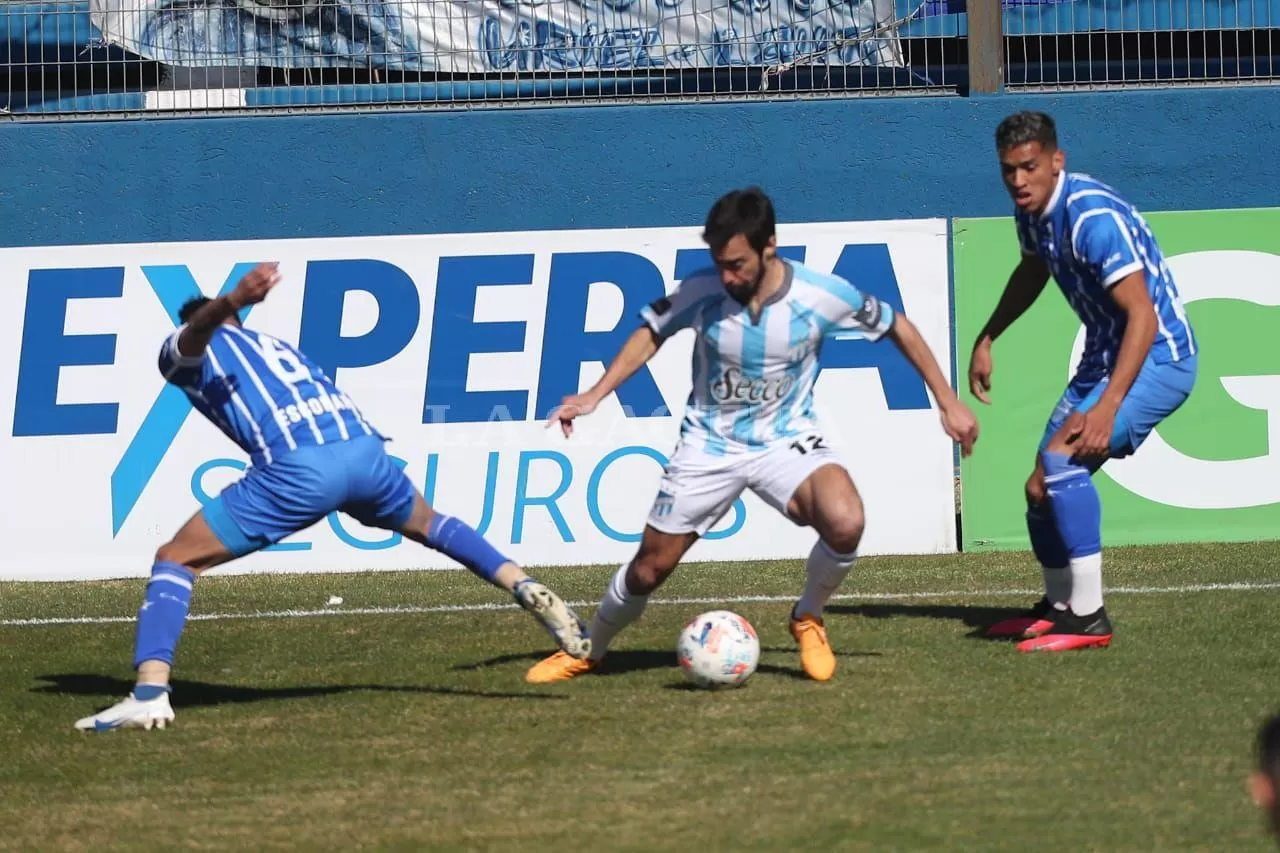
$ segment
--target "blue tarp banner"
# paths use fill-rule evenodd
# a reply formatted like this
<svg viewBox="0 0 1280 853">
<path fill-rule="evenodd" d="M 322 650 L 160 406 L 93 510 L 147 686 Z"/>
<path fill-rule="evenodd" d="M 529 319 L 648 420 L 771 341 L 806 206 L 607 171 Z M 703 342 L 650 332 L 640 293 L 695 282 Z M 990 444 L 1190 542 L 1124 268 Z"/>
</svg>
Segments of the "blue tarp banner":
<svg viewBox="0 0 1280 853">
<path fill-rule="evenodd" d="M 90 0 L 92 20 L 110 42 L 142 56 L 173 65 L 202 66 L 250 65 L 295 68 L 344 67 L 472 74 L 499 71 L 558 72 L 771 66 L 813 56 L 826 65 L 901 67 L 903 59 L 893 26 L 893 0 L 401 0 L 395 3 L 336 0 Z"/>
</svg>

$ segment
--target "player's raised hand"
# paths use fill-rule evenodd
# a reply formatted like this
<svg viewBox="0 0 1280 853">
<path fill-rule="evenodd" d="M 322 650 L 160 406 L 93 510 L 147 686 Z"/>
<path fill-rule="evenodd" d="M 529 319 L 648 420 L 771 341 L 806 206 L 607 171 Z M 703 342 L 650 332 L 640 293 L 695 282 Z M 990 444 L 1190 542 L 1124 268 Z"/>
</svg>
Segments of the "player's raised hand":
<svg viewBox="0 0 1280 853">
<path fill-rule="evenodd" d="M 991 377 L 993 370 L 993 364 L 990 340 L 984 337 L 975 347 L 972 353 L 968 374 L 971 393 L 984 404 L 990 404 L 989 392 L 991 388 Z"/>
<path fill-rule="evenodd" d="M 229 296 L 230 300 L 238 310 L 245 306 L 262 302 L 272 288 L 281 281 L 282 277 L 278 270 L 278 262 L 259 263 L 242 278 Z"/>
<path fill-rule="evenodd" d="M 559 407 L 552 411 L 546 423 L 548 428 L 558 421 L 563 434 L 567 439 L 572 433 L 574 419 L 579 416 L 590 414 L 596 408 L 597 402 L 586 394 L 577 394 L 564 397 Z"/>
<path fill-rule="evenodd" d="M 960 444 L 962 456 L 968 457 L 972 452 L 973 447 L 978 438 L 979 428 L 976 417 L 970 409 L 962 402 L 958 400 L 941 410 L 941 420 L 944 431 L 954 441 Z"/>
</svg>

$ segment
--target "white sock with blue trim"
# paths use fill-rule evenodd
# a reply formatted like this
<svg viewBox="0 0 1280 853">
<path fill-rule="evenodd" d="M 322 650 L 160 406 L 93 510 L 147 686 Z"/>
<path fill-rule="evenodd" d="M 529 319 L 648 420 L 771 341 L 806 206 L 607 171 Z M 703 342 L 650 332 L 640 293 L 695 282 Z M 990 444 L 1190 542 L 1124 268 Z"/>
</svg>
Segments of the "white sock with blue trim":
<svg viewBox="0 0 1280 853">
<path fill-rule="evenodd" d="M 604 656 L 609 644 L 617 633 L 640 617 L 647 604 L 648 596 L 635 595 L 628 590 L 625 579 L 629 564 L 624 564 L 612 577 L 590 624 L 589 631 L 592 647 L 589 659 L 595 661 L 599 660 Z"/>
<path fill-rule="evenodd" d="M 793 615 L 807 614 L 820 619 L 824 609 L 833 594 L 849 573 L 857 561 L 857 553 L 839 555 L 820 539 L 813 547 L 807 562 L 807 576 L 804 590 Z"/>
</svg>

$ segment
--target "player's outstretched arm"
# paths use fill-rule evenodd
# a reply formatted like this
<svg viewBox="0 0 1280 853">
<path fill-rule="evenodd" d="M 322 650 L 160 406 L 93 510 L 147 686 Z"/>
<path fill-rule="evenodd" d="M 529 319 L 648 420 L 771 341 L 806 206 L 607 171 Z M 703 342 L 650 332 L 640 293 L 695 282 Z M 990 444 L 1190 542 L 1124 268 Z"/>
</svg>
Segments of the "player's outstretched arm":
<svg viewBox="0 0 1280 853">
<path fill-rule="evenodd" d="M 572 422 L 577 416 L 589 414 L 607 397 L 651 359 L 661 346 L 662 340 L 648 325 L 642 325 L 628 339 L 608 367 L 604 375 L 587 391 L 565 397 L 560 405 L 549 416 L 547 426 L 558 422 L 566 438 L 572 434 Z"/>
<path fill-rule="evenodd" d="M 960 401 L 942 371 L 934 355 L 915 325 L 902 313 L 896 313 L 887 334 L 920 374 L 938 402 L 944 431 L 960 445 L 963 456 L 969 456 L 980 432 L 976 418 L 966 405 Z"/>
<path fill-rule="evenodd" d="M 232 291 L 205 304 L 189 319 L 178 338 L 178 352 L 185 357 L 197 357 L 203 354 L 216 329 L 245 306 L 261 302 L 281 278 L 275 263 L 264 263 L 258 265 L 243 277 Z"/>
<path fill-rule="evenodd" d="M 1034 303 L 1044 288 L 1049 278 L 1049 271 L 1043 260 L 1034 256 L 1024 255 L 1020 263 L 1014 270 L 994 311 L 978 336 L 973 348 L 968 375 L 971 392 L 983 403 L 990 403 L 991 376 L 993 369 L 991 344 Z"/>
</svg>

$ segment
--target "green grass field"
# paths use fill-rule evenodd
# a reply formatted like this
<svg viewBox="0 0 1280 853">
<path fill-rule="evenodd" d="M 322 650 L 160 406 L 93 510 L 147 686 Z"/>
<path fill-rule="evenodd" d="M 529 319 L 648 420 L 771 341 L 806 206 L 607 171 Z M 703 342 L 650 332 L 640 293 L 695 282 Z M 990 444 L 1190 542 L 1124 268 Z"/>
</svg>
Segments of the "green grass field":
<svg viewBox="0 0 1280 853">
<path fill-rule="evenodd" d="M 132 616 L 144 581 L 0 586 L 0 848 L 88 850 L 141 846 L 150 849 L 800 850 L 913 851 L 1262 851 L 1274 849 L 1244 792 L 1256 727 L 1280 702 L 1275 660 L 1280 644 L 1280 544 L 1114 549 L 1107 554 L 1108 607 L 1118 634 L 1110 650 L 1032 657 L 974 636 L 977 627 L 1029 603 L 1038 578 L 1025 554 L 865 559 L 846 583 L 826 618 L 840 665 L 834 681 L 817 685 L 802 678 L 785 616 L 804 574 L 800 563 L 690 565 L 680 569 L 638 624 L 620 636 L 603 672 L 549 688 L 525 685 L 522 673 L 551 646 L 535 622 L 465 572 L 208 578 L 201 580 L 175 675 L 176 725 L 164 732 L 77 733 L 73 721 L 120 698 L 130 685 L 130 622 L 29 625 L 17 619 Z M 742 690 L 714 693 L 687 688 L 674 659 L 675 636 L 692 615 L 724 603 L 757 626 L 764 650 L 760 670 Z M 537 572 L 588 615 L 611 569 L 598 567 Z M 352 611 L 476 604 L 476 608 L 397 613 Z M 330 594 L 346 600 L 322 615 L 270 615 L 282 611 L 323 611 Z"/>
</svg>

